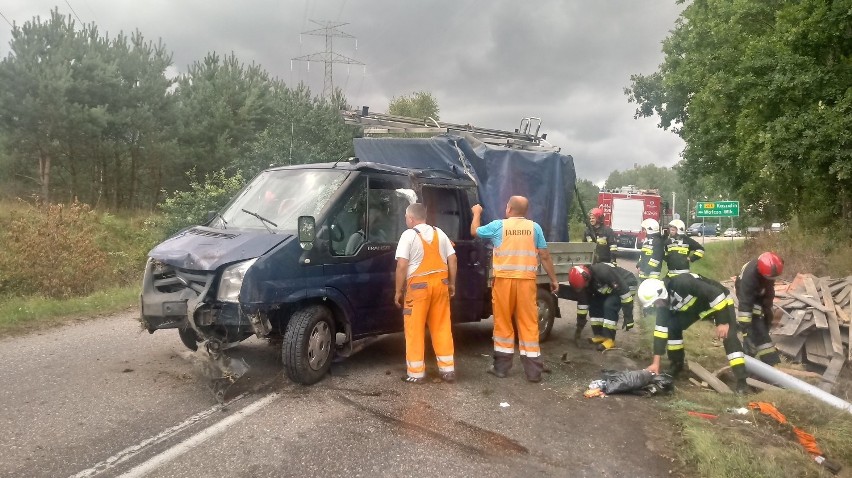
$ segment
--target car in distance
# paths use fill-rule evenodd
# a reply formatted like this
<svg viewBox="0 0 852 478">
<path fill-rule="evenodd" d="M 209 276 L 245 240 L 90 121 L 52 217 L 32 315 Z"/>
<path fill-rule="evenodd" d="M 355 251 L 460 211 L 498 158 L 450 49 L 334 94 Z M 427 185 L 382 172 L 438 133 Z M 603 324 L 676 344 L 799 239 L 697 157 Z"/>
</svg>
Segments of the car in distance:
<svg viewBox="0 0 852 478">
<path fill-rule="evenodd" d="M 724 231 L 723 236 L 726 237 L 740 237 L 743 235 L 741 231 L 739 229 L 735 228 L 728 228 Z"/>
<path fill-rule="evenodd" d="M 772 223 L 770 227 L 770 232 L 775 233 L 781 232 L 786 230 L 787 228 L 787 224 L 785 223 L 781 223 L 775 222 L 777 223 Z"/>
<path fill-rule="evenodd" d="M 686 232 L 688 236 L 717 236 L 720 234 L 720 230 L 718 224 L 712 223 L 694 223 L 687 228 Z"/>
</svg>

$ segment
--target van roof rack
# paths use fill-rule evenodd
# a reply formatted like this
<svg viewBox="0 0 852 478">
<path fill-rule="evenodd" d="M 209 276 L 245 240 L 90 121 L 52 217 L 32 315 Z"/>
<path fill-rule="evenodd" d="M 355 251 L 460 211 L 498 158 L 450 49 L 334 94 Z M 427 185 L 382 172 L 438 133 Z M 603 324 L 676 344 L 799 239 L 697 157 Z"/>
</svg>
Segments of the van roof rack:
<svg viewBox="0 0 852 478">
<path fill-rule="evenodd" d="M 483 143 L 515 149 L 534 151 L 560 152 L 561 148 L 555 146 L 546 141 L 547 134 L 540 134 L 541 119 L 536 117 L 527 117 L 522 119 L 518 128 L 513 131 L 509 131 L 476 127 L 469 124 L 457 124 L 438 121 L 432 118 L 416 118 L 369 112 L 369 107 L 365 106 L 358 110 L 342 110 L 341 114 L 345 123 L 363 127 L 365 136 L 378 136 L 404 134 L 414 134 L 435 135 L 447 133 L 456 133 L 464 135 L 469 135 Z"/>
</svg>

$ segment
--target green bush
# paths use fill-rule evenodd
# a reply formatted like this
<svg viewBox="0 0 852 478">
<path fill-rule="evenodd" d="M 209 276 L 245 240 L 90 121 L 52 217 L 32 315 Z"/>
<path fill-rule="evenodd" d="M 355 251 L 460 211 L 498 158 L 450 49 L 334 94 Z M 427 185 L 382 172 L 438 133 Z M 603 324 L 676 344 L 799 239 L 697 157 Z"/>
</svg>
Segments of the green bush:
<svg viewBox="0 0 852 478">
<path fill-rule="evenodd" d="M 204 222 L 209 211 L 217 211 L 226 205 L 229 201 L 245 184 L 245 180 L 239 171 L 232 176 L 228 176 L 223 169 L 205 176 L 204 182 L 200 183 L 193 178 L 194 170 L 187 173 L 190 178 L 190 191 L 178 191 L 171 195 L 167 195 L 166 199 L 158 206 L 163 214 L 161 229 L 169 236 L 186 227 Z"/>
</svg>

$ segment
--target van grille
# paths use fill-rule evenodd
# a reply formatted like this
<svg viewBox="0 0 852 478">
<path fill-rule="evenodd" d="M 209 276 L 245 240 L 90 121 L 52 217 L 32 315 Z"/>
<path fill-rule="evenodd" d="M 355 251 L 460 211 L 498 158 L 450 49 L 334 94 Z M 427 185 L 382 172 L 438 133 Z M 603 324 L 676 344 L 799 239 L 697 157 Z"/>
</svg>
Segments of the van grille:
<svg viewBox="0 0 852 478">
<path fill-rule="evenodd" d="M 199 294 L 204 290 L 210 280 L 212 280 L 213 274 L 207 274 L 202 272 L 198 272 L 179 269 L 167 264 L 160 262 L 154 263 L 153 274 L 153 285 L 160 293 L 171 293 L 180 291 L 187 288 L 191 289 Z"/>
<path fill-rule="evenodd" d="M 198 228 L 193 228 L 185 232 L 191 234 L 208 237 L 226 239 L 232 239 L 238 236 L 236 234 L 220 233 L 221 232 L 210 231 Z"/>
</svg>

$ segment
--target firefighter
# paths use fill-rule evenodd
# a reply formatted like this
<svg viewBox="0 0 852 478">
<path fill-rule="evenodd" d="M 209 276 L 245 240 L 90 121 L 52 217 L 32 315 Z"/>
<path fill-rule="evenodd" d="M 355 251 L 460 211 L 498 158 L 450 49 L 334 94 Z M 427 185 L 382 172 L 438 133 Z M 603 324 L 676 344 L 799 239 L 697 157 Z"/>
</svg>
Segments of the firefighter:
<svg viewBox="0 0 852 478">
<path fill-rule="evenodd" d="M 592 227 L 586 229 L 584 236 L 584 242 L 596 242 L 596 246 L 594 262 L 603 262 L 616 264 L 616 258 L 617 246 L 614 232 L 604 222 L 604 211 L 600 208 L 592 208 L 589 213 L 589 220 Z"/>
<path fill-rule="evenodd" d="M 629 271 L 609 263 L 599 263 L 588 266 L 583 265 L 572 267 L 569 273 L 569 284 L 577 299 L 577 328 L 575 332 L 575 341 L 578 337 L 587 320 L 591 322 L 593 337 L 589 340 L 602 351 L 614 348 L 620 309 L 624 317 L 622 328 L 629 330 L 634 327 L 633 310 L 635 293 L 637 285 L 636 277 Z M 564 293 L 562 298 L 568 298 Z"/>
<path fill-rule="evenodd" d="M 452 384 L 456 379 L 454 364 L 454 348 L 451 330 L 450 299 L 454 294 L 457 268 L 457 260 L 452 243 L 443 231 L 425 223 L 426 209 L 422 204 L 415 203 L 408 206 L 405 213 L 405 220 L 408 228 L 401 236 L 396 252 L 397 264 L 395 276 L 395 303 L 403 309 L 407 372 L 403 380 L 409 383 L 420 384 L 425 381 L 425 329 L 428 325 L 441 379 Z"/>
<path fill-rule="evenodd" d="M 517 322 L 518 345 L 521 363 L 528 382 L 540 382 L 543 368 L 539 343 L 536 273 L 540 261 L 550 280 L 551 291 L 555 294 L 559 287 L 553 265 L 541 227 L 535 222 L 525 218 L 528 208 L 528 200 L 522 196 L 511 196 L 505 210 L 506 219 L 493 221 L 480 227 L 482 206 L 477 204 L 471 208 L 473 216 L 470 229 L 472 236 L 491 241 L 493 248 L 493 272 L 492 301 L 494 320 L 493 340 L 494 344 L 493 364 L 487 371 L 499 378 L 506 377 L 511 367 L 515 346 L 515 330 L 513 324 L 513 315 Z"/>
<path fill-rule="evenodd" d="M 744 337 L 743 344 L 747 353 L 770 365 L 780 364 L 780 358 L 769 334 L 773 316 L 772 306 L 775 294 L 774 286 L 775 280 L 783 271 L 784 261 L 773 252 L 764 252 L 755 260 L 747 262 L 742 268 L 735 281 L 736 296 L 738 301 L 738 310 L 737 319 Z"/>
<path fill-rule="evenodd" d="M 673 277 L 679 274 L 690 272 L 690 264 L 702 258 L 704 254 L 704 248 L 696 241 L 685 234 L 685 224 L 680 219 L 674 219 L 669 224 L 669 236 L 666 240 L 664 246 L 665 259 L 668 271 L 668 277 Z"/>
<path fill-rule="evenodd" d="M 741 394 L 747 392 L 745 361 L 742 345 L 737 336 L 733 301 L 727 288 L 718 282 L 693 273 L 683 273 L 670 278 L 666 283 L 658 279 L 647 279 L 639 286 L 638 295 L 642 307 L 658 307 L 658 312 L 654 332 L 653 363 L 645 369 L 659 375 L 661 358 L 665 351 L 669 355 L 670 367 L 667 373 L 675 377 L 682 371 L 685 361 L 683 331 L 699 320 L 711 317 L 716 326 L 716 336 L 722 340 L 731 369 L 736 378 L 736 391 Z"/>
<path fill-rule="evenodd" d="M 642 230 L 646 235 L 641 247 L 639 260 L 637 264 L 637 268 L 639 272 L 639 279 L 644 280 L 650 278 L 659 279 L 661 274 L 664 248 L 659 222 L 651 217 L 642 221 L 641 226 Z"/>
</svg>

